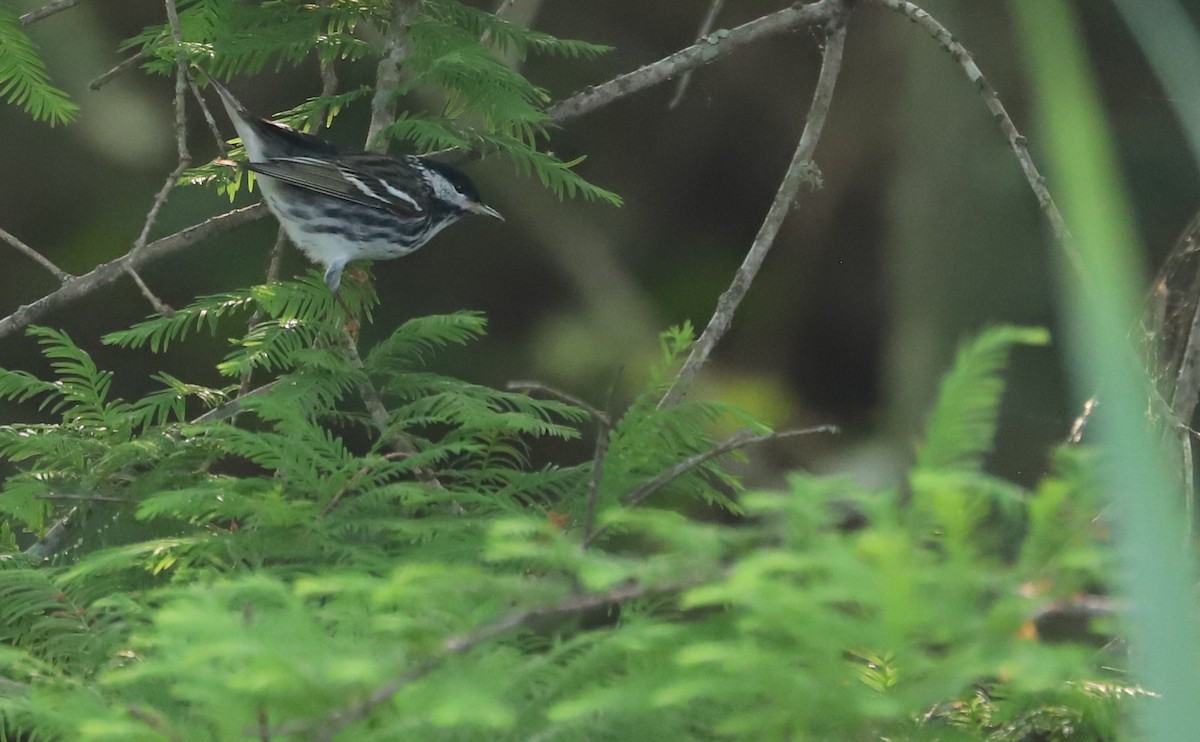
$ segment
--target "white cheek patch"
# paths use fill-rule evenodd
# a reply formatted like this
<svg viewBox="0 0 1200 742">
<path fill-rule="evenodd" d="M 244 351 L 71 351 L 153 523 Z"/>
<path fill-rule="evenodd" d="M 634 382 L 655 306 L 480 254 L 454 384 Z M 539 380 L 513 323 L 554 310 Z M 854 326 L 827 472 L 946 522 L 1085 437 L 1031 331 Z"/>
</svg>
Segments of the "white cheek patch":
<svg viewBox="0 0 1200 742">
<path fill-rule="evenodd" d="M 439 174 L 430 171 L 431 182 L 436 196 L 442 201 L 459 206 L 465 205 L 467 199 L 460 193 L 454 187 L 451 183 Z"/>
</svg>

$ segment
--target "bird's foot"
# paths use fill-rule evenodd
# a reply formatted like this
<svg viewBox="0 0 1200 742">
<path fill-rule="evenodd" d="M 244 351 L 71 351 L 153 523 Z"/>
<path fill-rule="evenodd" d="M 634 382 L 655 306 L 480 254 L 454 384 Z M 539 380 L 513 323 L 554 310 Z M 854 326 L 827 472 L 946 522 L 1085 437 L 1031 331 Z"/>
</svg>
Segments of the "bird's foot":
<svg viewBox="0 0 1200 742">
<path fill-rule="evenodd" d="M 344 269 L 343 275 L 360 284 L 367 283 L 370 279 L 370 275 L 363 269 L 355 266 L 351 266 Z"/>
</svg>

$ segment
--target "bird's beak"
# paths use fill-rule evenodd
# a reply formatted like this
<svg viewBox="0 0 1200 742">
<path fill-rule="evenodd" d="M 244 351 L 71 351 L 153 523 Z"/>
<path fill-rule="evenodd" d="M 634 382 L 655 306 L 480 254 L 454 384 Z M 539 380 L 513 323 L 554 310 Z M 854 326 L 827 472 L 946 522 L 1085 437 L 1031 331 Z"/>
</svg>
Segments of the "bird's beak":
<svg viewBox="0 0 1200 742">
<path fill-rule="evenodd" d="M 492 217 L 501 221 L 505 221 L 503 216 L 498 211 L 491 207 L 481 203 L 472 202 L 466 207 L 471 211 L 478 214 Z"/>
</svg>

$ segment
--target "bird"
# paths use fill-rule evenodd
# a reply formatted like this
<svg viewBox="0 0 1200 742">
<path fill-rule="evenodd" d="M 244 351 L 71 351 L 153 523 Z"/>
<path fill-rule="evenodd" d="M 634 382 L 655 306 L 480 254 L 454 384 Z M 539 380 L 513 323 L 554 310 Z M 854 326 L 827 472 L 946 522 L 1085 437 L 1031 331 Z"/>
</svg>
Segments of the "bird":
<svg viewBox="0 0 1200 742">
<path fill-rule="evenodd" d="M 435 235 L 467 214 L 480 214 L 504 221 L 500 213 L 483 202 L 478 190 L 465 173 L 450 165 L 417 155 L 393 156 L 363 152 L 347 152 L 320 138 L 252 115 L 223 85 L 210 77 L 209 82 L 217 92 L 249 158 L 244 167 L 255 174 L 266 204 L 294 245 L 315 263 L 324 267 L 323 281 L 350 315 L 338 291 L 346 264 L 359 259 L 384 260 L 408 255 L 428 243 Z"/>
</svg>

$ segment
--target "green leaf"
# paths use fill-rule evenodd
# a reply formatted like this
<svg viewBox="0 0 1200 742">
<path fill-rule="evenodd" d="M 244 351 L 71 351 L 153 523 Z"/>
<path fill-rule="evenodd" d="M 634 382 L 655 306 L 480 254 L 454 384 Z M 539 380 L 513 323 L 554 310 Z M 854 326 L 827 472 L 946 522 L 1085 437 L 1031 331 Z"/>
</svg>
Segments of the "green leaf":
<svg viewBox="0 0 1200 742">
<path fill-rule="evenodd" d="M 980 469 L 985 455 L 991 448 L 995 433 L 998 411 L 1005 384 L 1002 374 L 1014 345 L 1046 345 L 1049 341 L 1049 333 L 1042 328 L 999 326 L 985 331 L 978 337 L 960 347 L 953 369 L 943 378 L 935 407 L 930 416 L 924 443 L 918 451 L 916 465 L 920 469 Z"/>
</svg>

